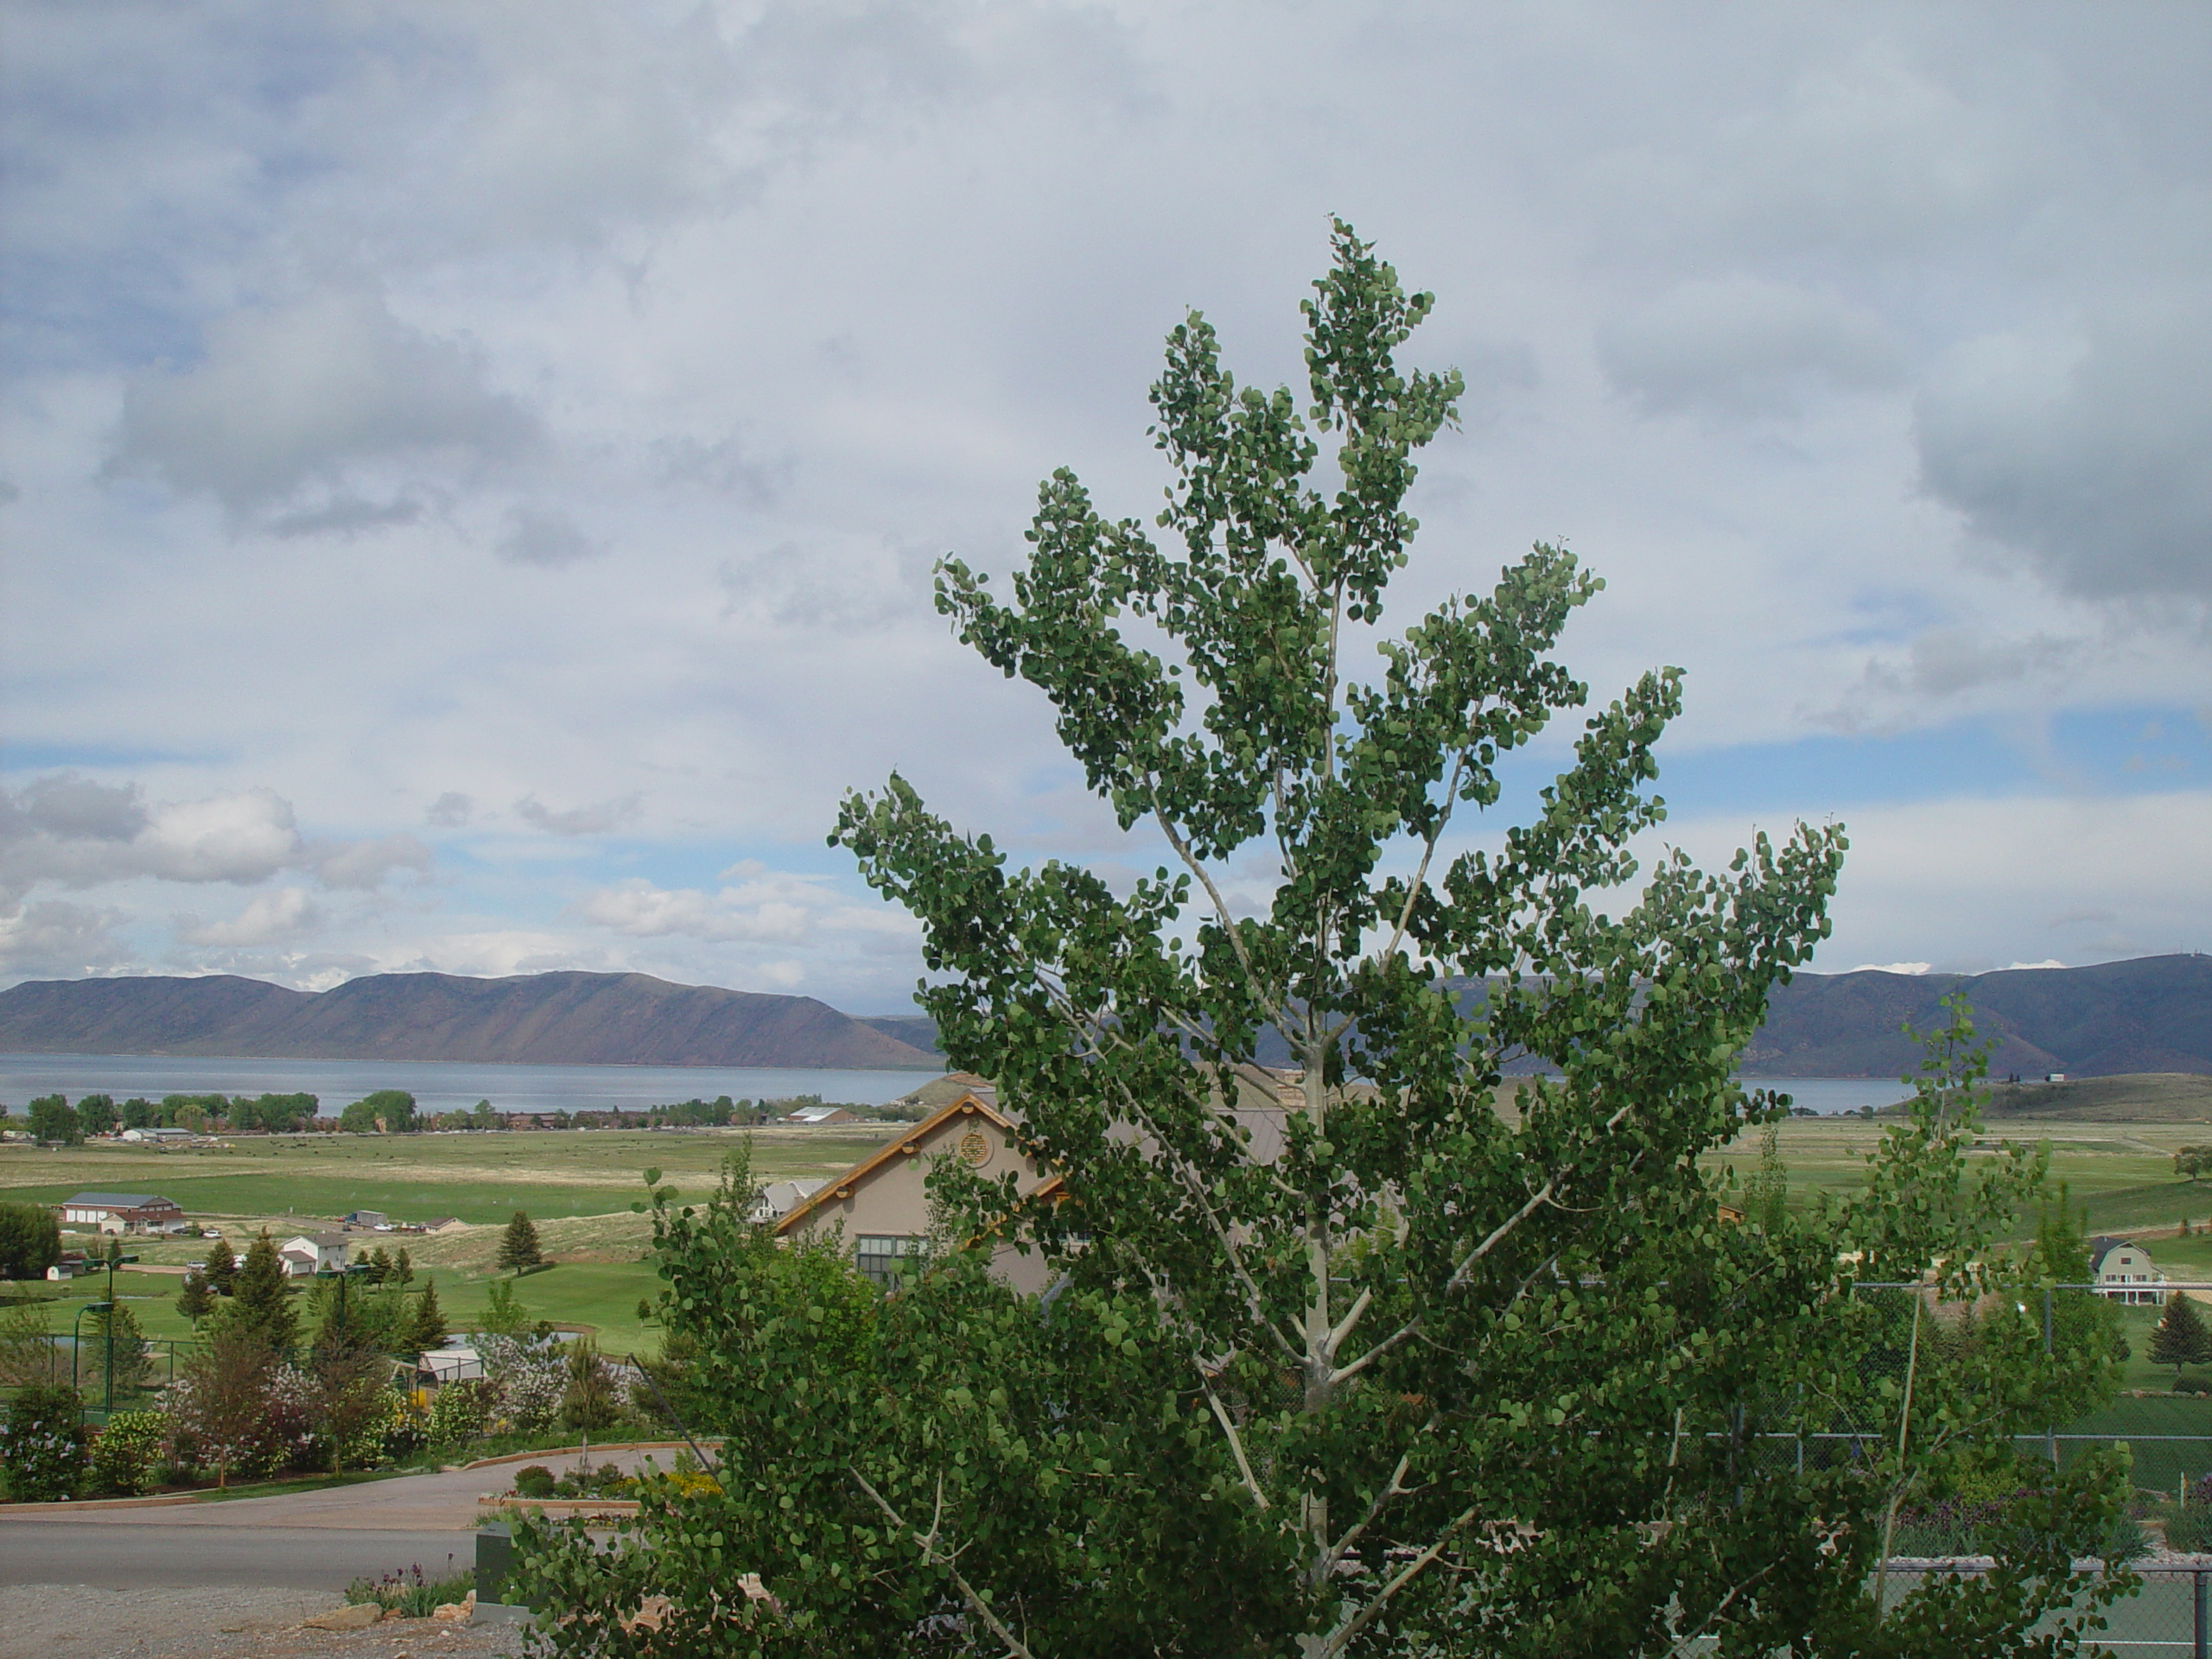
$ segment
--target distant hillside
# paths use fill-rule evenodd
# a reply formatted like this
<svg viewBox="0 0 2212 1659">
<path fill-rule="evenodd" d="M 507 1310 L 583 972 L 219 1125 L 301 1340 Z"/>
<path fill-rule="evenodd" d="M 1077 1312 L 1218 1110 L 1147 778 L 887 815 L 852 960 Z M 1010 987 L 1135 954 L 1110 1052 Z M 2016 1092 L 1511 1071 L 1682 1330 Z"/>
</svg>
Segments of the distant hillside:
<svg viewBox="0 0 2212 1659">
<path fill-rule="evenodd" d="M 1909 976 L 1869 970 L 1836 976 L 1802 974 L 1770 998 L 1768 1020 L 1745 1052 L 1743 1071 L 1758 1077 L 1896 1077 L 1917 1061 L 1916 1049 L 1899 1029 L 1905 1020 L 1923 1030 L 1940 1019 L 1939 999 L 1955 989 L 1968 996 L 1978 1031 L 1999 1041 L 1991 1062 L 1993 1075 L 2095 1077 L 2136 1073 L 2212 1074 L 2212 957 L 2175 955 L 2069 969 L 2003 970 L 1975 976 Z"/>
<path fill-rule="evenodd" d="M 302 993 L 237 976 L 124 978 L 29 982 L 0 993 L 0 1052 L 157 1054 L 411 1061 L 925 1069 L 941 1065 L 936 1055 L 811 999 L 677 985 L 643 975 L 561 972 L 492 980 L 423 973 L 362 976 L 322 994 Z"/>
<path fill-rule="evenodd" d="M 2212 1122 L 2212 1076 L 2164 1073 L 2074 1078 L 2057 1084 L 2037 1082 L 1995 1085 L 1984 1109 L 1990 1120 L 2044 1117 L 2076 1121 L 2144 1122 Z"/>
<path fill-rule="evenodd" d="M 861 1023 L 924 1051 L 936 1053 L 936 1028 L 934 1020 L 925 1014 L 882 1016 L 859 1016 Z"/>
</svg>

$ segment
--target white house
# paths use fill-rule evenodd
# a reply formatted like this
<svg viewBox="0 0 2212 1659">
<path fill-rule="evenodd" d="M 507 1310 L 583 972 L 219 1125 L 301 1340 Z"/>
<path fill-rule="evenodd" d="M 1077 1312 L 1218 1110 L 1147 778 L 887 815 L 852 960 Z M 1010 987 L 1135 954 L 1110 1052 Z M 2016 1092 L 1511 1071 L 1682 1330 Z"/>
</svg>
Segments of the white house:
<svg viewBox="0 0 2212 1659">
<path fill-rule="evenodd" d="M 2147 1249 L 2133 1241 L 2101 1236 L 2090 1241 L 2091 1278 L 2100 1294 L 2126 1304 L 2157 1305 L 2163 1303 L 2166 1293 L 2156 1287 L 2164 1284 L 2166 1275 L 2155 1266 Z"/>
<path fill-rule="evenodd" d="M 128 1128 L 122 1131 L 119 1139 L 126 1142 L 159 1144 L 181 1144 L 193 1140 L 192 1132 L 185 1128 L 149 1127 Z"/>
<path fill-rule="evenodd" d="M 321 1271 L 343 1270 L 346 1264 L 347 1239 L 342 1233 L 325 1233 L 295 1236 L 286 1241 L 277 1250 L 279 1260 L 289 1276 L 307 1276 Z"/>
<path fill-rule="evenodd" d="M 855 1115 L 836 1105 L 813 1105 L 801 1108 L 788 1114 L 779 1121 L 786 1124 L 808 1127 L 849 1124 L 861 1121 Z"/>
<path fill-rule="evenodd" d="M 66 1199 L 60 1208 L 62 1223 L 93 1226 L 104 1233 L 169 1233 L 181 1231 L 188 1223 L 183 1211 L 173 1200 L 155 1195 L 86 1192 Z"/>
<path fill-rule="evenodd" d="M 804 1178 L 770 1182 L 762 1187 L 759 1201 L 751 1215 L 751 1220 L 758 1225 L 779 1220 L 801 1201 L 810 1197 L 827 1183 L 824 1178 Z"/>
</svg>

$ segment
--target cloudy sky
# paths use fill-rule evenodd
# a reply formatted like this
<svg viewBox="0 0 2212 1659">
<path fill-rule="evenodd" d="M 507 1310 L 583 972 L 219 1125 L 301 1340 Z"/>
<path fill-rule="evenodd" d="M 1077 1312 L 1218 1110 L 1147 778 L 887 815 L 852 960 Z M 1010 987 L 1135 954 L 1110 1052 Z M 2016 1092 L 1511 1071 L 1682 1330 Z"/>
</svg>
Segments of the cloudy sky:
<svg viewBox="0 0 2212 1659">
<path fill-rule="evenodd" d="M 1821 969 L 1909 962 L 1962 969 L 2212 947 L 2212 9 L 2186 3 L 1947 5 L 753 3 L 20 3 L 8 23 L 0 499 L 6 796 L 0 798 L 0 979 L 219 969 L 320 988 L 365 971 L 620 968 L 893 1011 L 915 978 L 915 933 L 822 843 L 842 790 L 902 770 L 942 811 L 1030 856 L 1150 862 L 1085 803 L 1037 697 L 964 652 L 928 603 L 931 564 L 949 550 L 1003 573 L 1047 471 L 1073 465 L 1114 512 L 1151 512 L 1163 476 L 1144 434 L 1161 338 L 1188 305 L 1205 309 L 1243 379 L 1298 375 L 1297 307 L 1340 212 L 1440 304 L 1408 358 L 1466 373 L 1465 427 L 1431 449 L 1417 501 L 1425 531 L 1395 611 L 1480 585 L 1536 537 L 1563 538 L 1610 582 L 1564 648 L 1601 696 L 1660 662 L 1688 669 L 1689 710 L 1662 747 L 1669 839 L 1715 860 L 1758 827 L 1843 818 L 1855 843 Z"/>
</svg>

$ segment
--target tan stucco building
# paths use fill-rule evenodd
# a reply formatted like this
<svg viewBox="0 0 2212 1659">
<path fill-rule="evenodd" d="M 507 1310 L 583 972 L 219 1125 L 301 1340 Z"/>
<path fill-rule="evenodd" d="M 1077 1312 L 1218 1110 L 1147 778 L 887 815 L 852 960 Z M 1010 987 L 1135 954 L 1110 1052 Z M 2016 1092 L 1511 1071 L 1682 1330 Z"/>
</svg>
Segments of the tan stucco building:
<svg viewBox="0 0 2212 1659">
<path fill-rule="evenodd" d="M 895 1278 L 900 1260 L 926 1254 L 931 1230 L 925 1178 L 936 1160 L 953 1157 L 986 1179 L 998 1179 L 1013 1171 L 1022 1197 L 1049 1196 L 1058 1189 L 1058 1176 L 1022 1152 L 1014 1121 L 1000 1109 L 989 1086 L 978 1082 L 844 1173 L 798 1200 L 774 1225 L 778 1237 L 792 1237 L 839 1227 L 858 1271 L 881 1286 Z M 1046 1287 L 1049 1273 L 1042 1255 L 1002 1243 L 993 1255 L 993 1271 L 1018 1290 L 1034 1294 Z"/>
</svg>

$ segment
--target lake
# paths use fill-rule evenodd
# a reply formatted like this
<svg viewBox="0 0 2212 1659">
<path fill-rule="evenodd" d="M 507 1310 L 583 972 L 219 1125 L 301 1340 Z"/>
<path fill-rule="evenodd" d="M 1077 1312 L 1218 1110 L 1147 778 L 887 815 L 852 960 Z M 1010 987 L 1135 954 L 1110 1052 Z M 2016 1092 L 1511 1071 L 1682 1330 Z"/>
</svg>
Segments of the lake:
<svg viewBox="0 0 2212 1659">
<path fill-rule="evenodd" d="M 73 1100 L 89 1092 L 156 1099 L 166 1094 L 314 1093 L 327 1115 L 379 1088 L 404 1089 L 426 1113 L 464 1109 L 486 1098 L 502 1112 L 639 1110 L 693 1098 L 775 1099 L 812 1094 L 829 1101 L 880 1104 L 909 1093 L 930 1075 L 906 1071 L 574 1065 L 13 1054 L 0 1056 L 0 1096 L 17 1116 L 31 1097 L 59 1092 Z M 1830 1116 L 1891 1103 L 1910 1092 L 1893 1079 L 1754 1078 L 1746 1084 L 1789 1093 L 1797 1105 Z"/>
<path fill-rule="evenodd" d="M 405 1090 L 426 1113 L 465 1109 L 484 1098 L 502 1112 L 639 1110 L 692 1099 L 761 1100 L 816 1094 L 826 1101 L 880 1104 L 914 1090 L 935 1074 L 912 1071 L 531 1065 L 46 1054 L 0 1054 L 0 1096 L 18 1120 L 29 1099 L 58 1091 L 73 1101 L 87 1092 L 157 1099 L 167 1094 L 313 1093 L 327 1116 L 378 1089 Z"/>
</svg>

